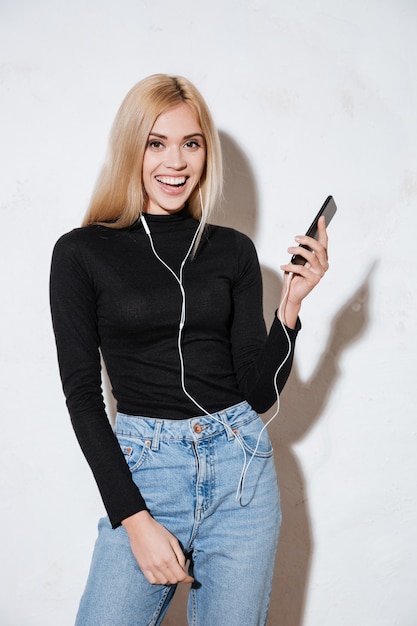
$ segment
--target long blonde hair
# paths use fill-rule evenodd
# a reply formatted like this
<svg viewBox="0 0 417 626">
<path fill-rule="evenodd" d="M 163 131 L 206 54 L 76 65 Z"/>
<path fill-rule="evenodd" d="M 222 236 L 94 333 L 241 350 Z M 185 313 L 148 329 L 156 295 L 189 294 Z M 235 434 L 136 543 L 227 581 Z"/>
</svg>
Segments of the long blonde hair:
<svg viewBox="0 0 417 626">
<path fill-rule="evenodd" d="M 188 205 L 191 215 L 201 221 L 203 227 L 219 200 L 222 192 L 223 174 L 220 142 L 218 134 L 207 105 L 199 92 L 192 83 L 185 78 L 163 74 L 155 74 L 144 79 L 135 85 L 127 94 L 118 111 L 111 131 L 107 157 L 96 183 L 87 212 L 83 221 L 83 226 L 95 223 L 100 223 L 113 228 L 121 228 L 133 225 L 146 207 L 147 199 L 142 177 L 142 165 L 149 135 L 158 116 L 169 108 L 182 103 L 187 103 L 195 113 L 204 134 L 206 146 L 206 163 L 199 185 L 193 191 L 188 201 Z"/>
</svg>

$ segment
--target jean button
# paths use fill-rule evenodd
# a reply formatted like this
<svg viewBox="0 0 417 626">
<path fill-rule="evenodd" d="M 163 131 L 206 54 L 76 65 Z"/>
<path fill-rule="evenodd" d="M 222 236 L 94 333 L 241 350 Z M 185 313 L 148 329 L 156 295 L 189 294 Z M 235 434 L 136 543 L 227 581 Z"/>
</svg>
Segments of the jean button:
<svg viewBox="0 0 417 626">
<path fill-rule="evenodd" d="M 199 424 L 195 424 L 193 428 L 193 429 L 196 434 L 200 434 L 202 431 L 203 430 L 201 425 Z"/>
</svg>

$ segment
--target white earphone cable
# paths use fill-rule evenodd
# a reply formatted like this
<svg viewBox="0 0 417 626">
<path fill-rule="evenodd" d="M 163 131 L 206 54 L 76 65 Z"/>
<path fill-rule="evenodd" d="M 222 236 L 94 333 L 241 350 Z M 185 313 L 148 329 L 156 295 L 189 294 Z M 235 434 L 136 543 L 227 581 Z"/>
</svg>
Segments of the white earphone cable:
<svg viewBox="0 0 417 626">
<path fill-rule="evenodd" d="M 293 275 L 290 272 L 285 293 L 278 309 L 278 317 L 288 342 L 288 350 L 286 355 L 274 374 L 273 381 L 276 398 L 276 408 L 273 414 L 263 426 L 259 434 L 255 448 L 242 474 L 238 489 L 239 499 L 242 497 L 246 475 L 250 465 L 257 452 L 260 442 L 261 437 L 264 431 L 278 415 L 280 410 L 280 396 L 277 383 L 278 374 L 281 370 L 291 355 L 291 341 L 287 329 L 283 320 L 284 318 L 283 311 L 288 295 Z"/>
<path fill-rule="evenodd" d="M 186 319 L 186 295 L 183 283 L 183 273 L 186 262 L 192 250 L 201 228 L 201 221 L 198 225 L 186 254 L 181 263 L 178 277 L 175 272 L 160 256 L 155 248 L 151 233 L 145 218 L 142 213 L 140 219 L 148 237 L 153 254 L 158 260 L 171 274 L 179 285 L 182 299 L 180 320 L 178 329 L 177 346 L 180 364 L 181 387 L 184 393 L 197 407 L 201 412 L 217 421 L 226 427 L 241 447 L 244 457 L 244 461 L 236 493 L 236 499 L 241 501 L 247 472 L 251 463 L 257 452 L 262 434 L 267 427 L 278 414 L 280 406 L 277 378 L 279 373 L 291 354 L 291 342 L 286 328 L 283 322 L 282 311 L 287 298 L 292 277 L 292 273 L 290 275 L 285 294 L 279 308 L 278 316 L 288 341 L 288 351 L 284 359 L 276 371 L 273 380 L 276 397 L 277 407 L 273 415 L 263 426 L 258 436 L 256 446 L 247 462 L 247 452 L 241 440 L 229 425 L 217 418 L 198 403 L 187 390 L 185 382 L 185 369 L 184 358 L 182 348 L 182 337 Z M 202 209 L 203 207 L 201 189 L 199 189 L 200 198 Z"/>
</svg>

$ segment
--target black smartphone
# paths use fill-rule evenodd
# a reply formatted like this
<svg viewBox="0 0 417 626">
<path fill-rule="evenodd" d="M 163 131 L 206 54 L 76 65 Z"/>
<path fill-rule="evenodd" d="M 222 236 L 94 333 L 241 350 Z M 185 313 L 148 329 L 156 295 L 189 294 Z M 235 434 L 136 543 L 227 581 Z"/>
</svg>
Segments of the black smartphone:
<svg viewBox="0 0 417 626">
<path fill-rule="evenodd" d="M 323 205 L 310 226 L 305 235 L 318 239 L 318 230 L 317 223 L 320 217 L 324 214 L 326 226 L 327 227 L 336 212 L 337 208 L 336 204 L 332 196 L 328 196 L 325 201 Z M 303 265 L 306 263 L 306 259 L 300 255 L 292 255 L 291 262 L 293 264 L 299 265 Z M 311 250 L 308 246 L 301 244 L 299 245 L 305 248 Z"/>
</svg>

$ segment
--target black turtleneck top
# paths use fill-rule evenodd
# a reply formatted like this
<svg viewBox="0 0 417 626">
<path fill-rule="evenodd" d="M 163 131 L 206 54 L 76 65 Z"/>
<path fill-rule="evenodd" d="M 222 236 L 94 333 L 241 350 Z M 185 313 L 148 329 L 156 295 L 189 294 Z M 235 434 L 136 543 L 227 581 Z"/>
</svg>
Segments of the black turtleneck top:
<svg viewBox="0 0 417 626">
<path fill-rule="evenodd" d="M 112 525 L 116 527 L 127 517 L 147 507 L 134 482 L 106 414 L 102 393 L 100 351 L 104 360 L 119 411 L 127 414 L 178 420 L 201 415 L 201 410 L 185 395 L 181 385 L 180 364 L 177 341 L 182 302 L 180 288 L 175 278 L 154 255 L 142 224 L 130 228 L 118 229 L 95 225 L 73 230 L 59 239 L 53 251 L 51 274 L 51 308 L 61 377 L 68 408 L 77 438 L 95 477 Z M 186 299 L 186 320 L 182 335 L 182 349 L 185 367 L 185 384 L 188 392 L 207 412 L 213 413 L 246 399 L 257 412 L 264 412 L 276 401 L 272 378 L 288 352 L 288 341 L 280 322 L 275 318 L 268 337 L 262 313 L 262 285 L 259 265 L 253 244 L 248 237 L 232 229 L 210 225 L 205 230 L 195 256 L 187 259 L 182 273 Z M 199 223 L 184 210 L 170 216 L 146 215 L 156 252 L 177 274 Z M 291 354 L 278 376 L 278 389 L 282 389 L 290 372 L 297 330 L 287 329 L 291 343 Z"/>
</svg>

